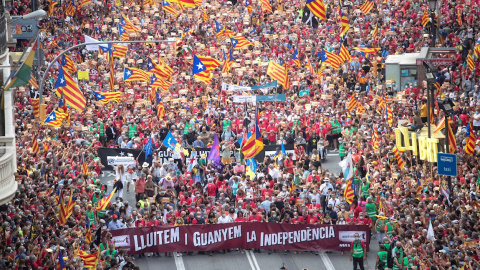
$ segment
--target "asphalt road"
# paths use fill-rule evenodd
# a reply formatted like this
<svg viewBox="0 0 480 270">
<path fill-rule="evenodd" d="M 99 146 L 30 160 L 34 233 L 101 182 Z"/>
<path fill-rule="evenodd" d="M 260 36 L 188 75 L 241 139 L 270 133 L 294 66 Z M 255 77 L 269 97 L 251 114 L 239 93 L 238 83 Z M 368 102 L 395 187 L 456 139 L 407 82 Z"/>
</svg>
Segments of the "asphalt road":
<svg viewBox="0 0 480 270">
<path fill-rule="evenodd" d="M 267 270 L 279 269 L 283 266 L 289 270 L 311 270 L 315 269 L 322 270 L 344 270 L 353 269 L 353 265 L 346 252 L 343 256 L 340 252 L 333 252 L 329 253 L 321 252 L 318 256 L 309 252 L 292 252 L 285 254 L 280 252 L 269 254 L 265 250 L 260 253 L 254 253 L 248 250 L 241 250 L 223 254 L 216 252 L 213 256 L 196 254 L 190 256 L 174 253 L 172 257 L 166 257 L 164 253 L 159 257 L 154 258 L 150 257 L 138 258 L 133 262 L 143 270 L 204 270 Z M 376 259 L 376 255 L 379 250 L 376 239 L 372 239 L 365 264 L 365 270 L 374 269 Z M 340 171 L 338 164 L 340 160 L 337 153 L 329 153 L 323 167 L 331 172 L 336 173 Z M 107 184 L 111 188 L 113 184 L 114 175 L 112 172 L 104 171 L 100 178 L 102 182 Z M 132 186 L 129 193 L 124 188 L 124 198 L 130 202 L 130 205 L 135 205 L 135 200 Z"/>
</svg>

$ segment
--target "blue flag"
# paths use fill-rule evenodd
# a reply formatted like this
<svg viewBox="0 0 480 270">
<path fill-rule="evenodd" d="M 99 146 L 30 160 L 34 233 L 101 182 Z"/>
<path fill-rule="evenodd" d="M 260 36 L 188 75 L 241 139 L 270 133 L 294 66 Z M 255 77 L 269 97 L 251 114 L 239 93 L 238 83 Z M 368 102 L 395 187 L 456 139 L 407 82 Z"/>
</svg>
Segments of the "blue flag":
<svg viewBox="0 0 480 270">
<path fill-rule="evenodd" d="M 144 149 L 146 157 L 150 155 L 152 155 L 153 151 L 153 147 L 152 138 L 150 138 L 148 142 L 145 146 Z"/>
<path fill-rule="evenodd" d="M 253 173 L 257 173 L 256 172 L 258 166 L 254 158 L 251 158 L 246 160 L 246 165 L 251 168 L 250 169 Z"/>
<path fill-rule="evenodd" d="M 165 138 L 163 142 L 163 145 L 173 150 L 175 149 L 175 144 L 176 146 L 177 142 L 171 133 L 169 132 Z"/>
<path fill-rule="evenodd" d="M 282 142 L 281 147 L 281 152 L 284 157 L 288 156 L 287 155 L 284 144 L 283 140 Z"/>
</svg>

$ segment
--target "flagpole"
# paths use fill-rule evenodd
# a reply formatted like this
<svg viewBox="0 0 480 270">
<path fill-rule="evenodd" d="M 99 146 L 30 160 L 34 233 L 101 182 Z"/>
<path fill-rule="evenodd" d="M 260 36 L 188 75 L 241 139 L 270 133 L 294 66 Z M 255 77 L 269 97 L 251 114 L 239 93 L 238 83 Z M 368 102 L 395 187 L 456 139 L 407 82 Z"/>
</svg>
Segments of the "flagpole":
<svg viewBox="0 0 480 270">
<path fill-rule="evenodd" d="M 99 45 L 119 43 L 122 44 L 126 44 L 149 43 L 173 43 L 176 41 L 170 40 L 151 40 L 145 41 L 147 40 L 133 41 L 121 41 L 118 40 L 114 41 L 105 41 L 91 42 L 87 42 L 75 45 L 66 49 L 56 56 L 50 63 L 43 74 L 41 79 L 39 83 L 39 104 L 42 104 L 43 98 L 43 93 L 44 83 L 46 79 L 46 77 L 49 71 L 65 53 L 66 53 L 80 47 L 90 45 Z"/>
</svg>

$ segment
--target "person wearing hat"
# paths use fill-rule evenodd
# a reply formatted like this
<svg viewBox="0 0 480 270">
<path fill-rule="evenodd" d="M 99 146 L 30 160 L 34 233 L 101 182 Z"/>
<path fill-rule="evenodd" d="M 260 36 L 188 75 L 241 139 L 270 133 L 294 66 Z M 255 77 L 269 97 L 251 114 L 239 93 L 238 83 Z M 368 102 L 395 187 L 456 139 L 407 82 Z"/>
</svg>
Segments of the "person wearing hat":
<svg viewBox="0 0 480 270">
<path fill-rule="evenodd" d="M 121 229 L 125 227 L 123 223 L 119 220 L 118 221 L 118 216 L 115 214 L 113 214 L 112 217 L 112 222 L 111 220 L 108 224 L 108 230 L 114 230 Z"/>
</svg>

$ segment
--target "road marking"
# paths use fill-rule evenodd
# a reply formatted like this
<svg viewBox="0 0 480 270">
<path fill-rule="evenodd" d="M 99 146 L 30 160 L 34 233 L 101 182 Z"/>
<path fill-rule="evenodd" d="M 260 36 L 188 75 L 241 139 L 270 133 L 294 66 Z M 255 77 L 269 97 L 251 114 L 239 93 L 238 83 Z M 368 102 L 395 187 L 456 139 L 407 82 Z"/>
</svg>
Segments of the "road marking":
<svg viewBox="0 0 480 270">
<path fill-rule="evenodd" d="M 327 270 L 335 270 L 335 266 L 334 268 L 333 264 L 326 253 L 324 252 L 319 252 L 319 254 Z"/>
<path fill-rule="evenodd" d="M 259 266 L 254 254 L 251 250 L 246 250 L 245 252 L 250 265 L 253 270 L 260 270 Z"/>
<path fill-rule="evenodd" d="M 338 152 L 337 154 L 327 154 L 327 156 L 338 156 Z"/>
<path fill-rule="evenodd" d="M 182 256 L 177 256 L 177 252 L 174 252 L 173 254 L 175 262 L 176 268 L 178 270 L 185 270 L 185 268 L 183 260 L 183 256 L 181 255 Z"/>
</svg>

